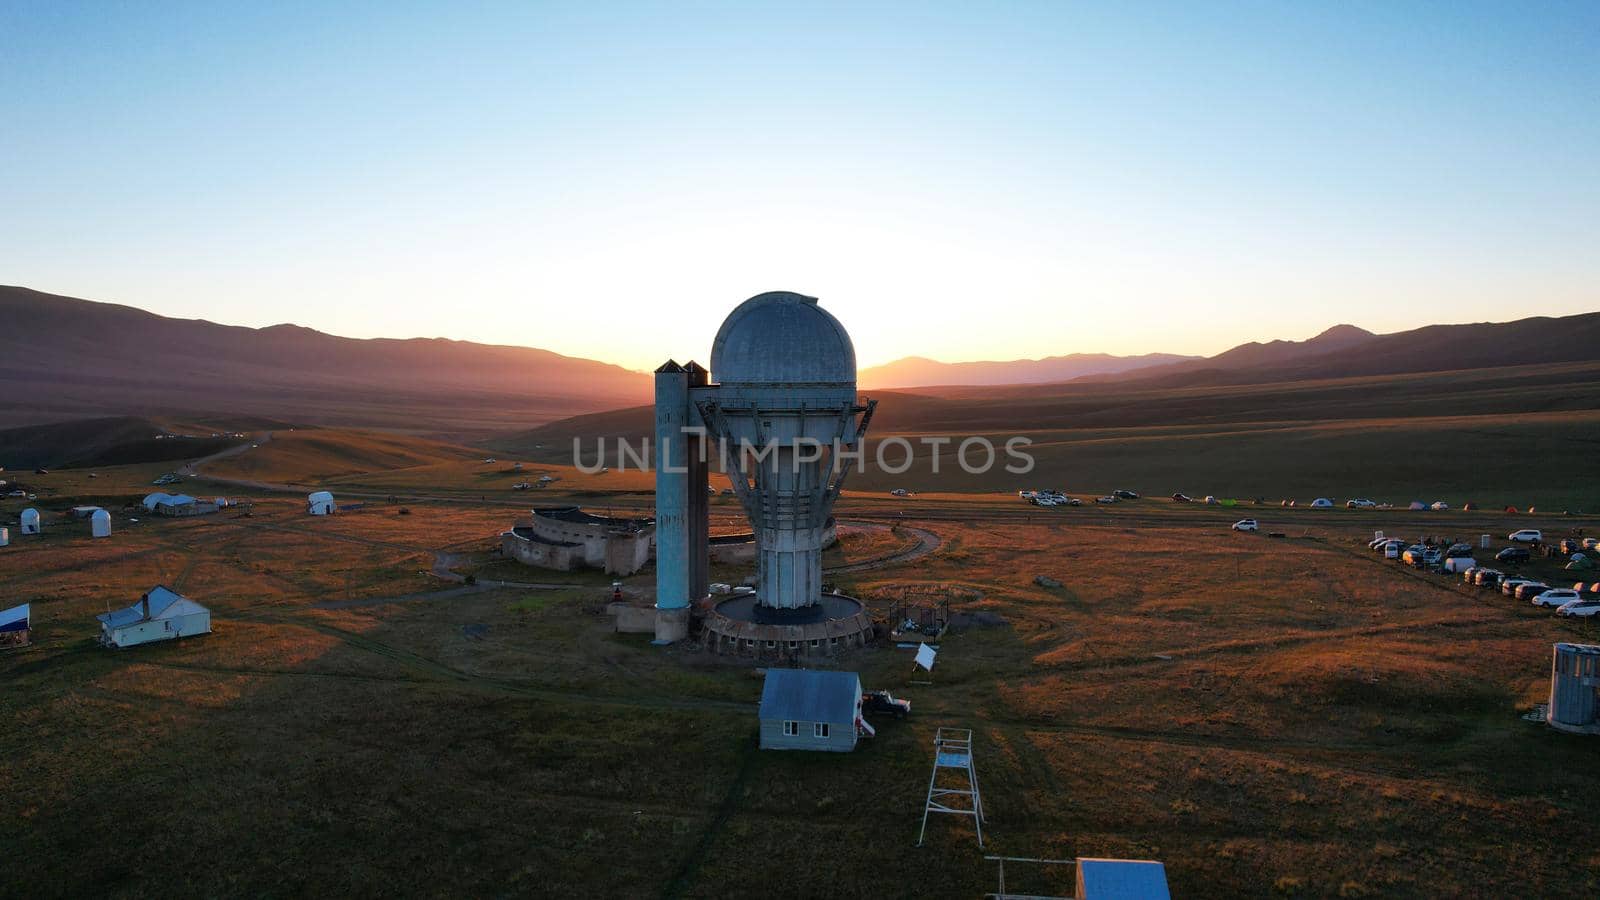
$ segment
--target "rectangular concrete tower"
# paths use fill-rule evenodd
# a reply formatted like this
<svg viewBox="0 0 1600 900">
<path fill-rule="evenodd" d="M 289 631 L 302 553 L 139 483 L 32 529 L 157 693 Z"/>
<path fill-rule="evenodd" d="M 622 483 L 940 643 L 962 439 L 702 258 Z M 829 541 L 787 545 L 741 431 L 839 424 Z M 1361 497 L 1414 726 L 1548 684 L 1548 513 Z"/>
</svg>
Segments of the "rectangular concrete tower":
<svg viewBox="0 0 1600 900">
<path fill-rule="evenodd" d="M 706 385 L 706 370 L 691 362 L 686 368 L 670 360 L 655 372 L 655 440 L 654 461 L 656 489 L 656 640 L 670 642 L 687 636 L 691 603 L 707 595 L 709 559 L 708 520 L 708 472 L 703 436 L 691 430 L 699 423 L 691 401 L 691 389 Z"/>
</svg>

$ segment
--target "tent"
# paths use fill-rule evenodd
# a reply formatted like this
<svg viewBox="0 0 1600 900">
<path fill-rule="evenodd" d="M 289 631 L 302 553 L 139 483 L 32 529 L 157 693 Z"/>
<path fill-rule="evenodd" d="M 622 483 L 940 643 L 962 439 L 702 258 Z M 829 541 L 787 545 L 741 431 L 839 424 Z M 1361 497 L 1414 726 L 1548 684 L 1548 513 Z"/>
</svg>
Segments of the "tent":
<svg viewBox="0 0 1600 900">
<path fill-rule="evenodd" d="M 41 526 L 40 513 L 35 509 L 29 508 L 23 510 L 20 515 L 20 532 L 24 535 L 36 535 L 41 533 Z"/>
<path fill-rule="evenodd" d="M 1317 498 L 1312 502 L 1311 507 L 1317 509 L 1323 509 L 1332 508 L 1334 505 L 1331 499 L 1327 498 Z"/>
<path fill-rule="evenodd" d="M 139 602 L 130 607 L 96 616 L 103 626 L 99 640 L 105 646 L 120 648 L 211 632 L 208 609 L 164 586 L 158 585 L 142 596 Z"/>
<path fill-rule="evenodd" d="M 97 538 L 109 537 L 111 533 L 111 518 L 109 512 L 103 509 L 97 509 L 90 515 L 91 535 Z"/>
<path fill-rule="evenodd" d="M 29 604 L 23 604 L 0 612 L 0 648 L 25 646 L 31 642 L 31 617 Z"/>
<path fill-rule="evenodd" d="M 333 495 L 327 491 L 317 491 L 308 495 L 308 511 L 310 515 L 320 516 L 332 514 L 335 510 L 335 503 Z"/>
<path fill-rule="evenodd" d="M 1579 571 L 1588 570 L 1594 568 L 1594 564 L 1588 559 L 1581 554 L 1574 554 L 1570 561 L 1566 564 L 1565 569 L 1571 571 Z"/>
<path fill-rule="evenodd" d="M 1423 511 L 1427 509 L 1426 505 L 1419 501 L 1412 501 L 1409 505 L 1409 510 L 1414 511 Z"/>
</svg>

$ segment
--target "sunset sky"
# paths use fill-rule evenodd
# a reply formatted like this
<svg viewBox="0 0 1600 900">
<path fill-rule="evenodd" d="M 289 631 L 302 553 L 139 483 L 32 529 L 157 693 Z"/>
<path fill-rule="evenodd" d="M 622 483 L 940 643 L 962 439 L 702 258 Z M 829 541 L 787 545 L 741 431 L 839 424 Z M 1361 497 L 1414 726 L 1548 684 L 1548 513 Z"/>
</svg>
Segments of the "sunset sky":
<svg viewBox="0 0 1600 900">
<path fill-rule="evenodd" d="M 350 336 L 437 336 L 537 346 L 647 369 L 668 356 L 703 358 L 722 315 L 747 296 L 774 288 L 814 294 L 852 330 L 863 366 L 913 354 L 949 360 L 1033 357 L 1082 351 L 1212 353 L 1248 339 L 1304 338 L 1340 321 L 1378 330 L 1600 310 L 1600 3 L 1143 4 L 109 3 L 0 3 L 0 282 L 235 324 L 297 323 Z"/>
</svg>

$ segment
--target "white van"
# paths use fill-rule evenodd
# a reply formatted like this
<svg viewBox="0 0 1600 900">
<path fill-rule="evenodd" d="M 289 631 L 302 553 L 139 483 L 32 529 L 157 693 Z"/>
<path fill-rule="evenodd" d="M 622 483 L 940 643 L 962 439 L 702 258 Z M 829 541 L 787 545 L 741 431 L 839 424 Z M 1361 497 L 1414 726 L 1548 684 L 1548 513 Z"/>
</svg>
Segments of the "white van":
<svg viewBox="0 0 1600 900">
<path fill-rule="evenodd" d="M 1515 542 L 1536 543 L 1542 543 L 1542 531 L 1535 529 L 1521 529 L 1508 535 L 1508 540 Z"/>
</svg>

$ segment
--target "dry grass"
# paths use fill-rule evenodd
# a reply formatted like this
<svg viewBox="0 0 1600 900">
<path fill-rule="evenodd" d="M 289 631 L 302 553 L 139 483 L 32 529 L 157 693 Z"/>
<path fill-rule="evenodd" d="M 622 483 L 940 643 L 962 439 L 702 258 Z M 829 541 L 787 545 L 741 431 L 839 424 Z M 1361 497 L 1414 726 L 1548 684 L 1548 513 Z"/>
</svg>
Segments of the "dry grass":
<svg viewBox="0 0 1600 900">
<path fill-rule="evenodd" d="M 908 685 L 908 655 L 885 648 L 848 659 L 869 686 L 889 686 L 916 704 L 911 720 L 880 723 L 879 737 L 847 757 L 753 751 L 758 681 L 745 666 L 611 632 L 601 612 L 609 578 L 582 576 L 560 591 L 454 590 L 425 574 L 437 549 L 463 552 L 468 571 L 491 572 L 489 548 L 513 510 L 423 502 L 407 517 L 384 503 L 322 521 L 303 516 L 298 499 L 263 498 L 251 517 L 141 522 L 99 542 L 63 529 L 0 551 L 0 585 L 14 602 L 35 602 L 38 645 L 0 657 L 0 759 L 0 843 L 13 849 L 0 894 L 526 894 L 732 896 L 978 895 L 994 883 L 965 823 L 935 819 L 926 849 L 912 848 L 935 727 L 975 727 L 994 852 L 1028 856 L 1108 855 L 1165 859 L 1176 896 L 1593 896 L 1600 887 L 1600 857 L 1571 840 L 1590 815 L 1593 742 L 1552 734 L 1515 718 L 1544 685 L 1552 640 L 1596 638 L 1595 629 L 1396 568 L 1357 548 L 1360 520 L 1325 518 L 1313 537 L 1280 541 L 1225 532 L 1221 512 L 1137 506 L 1033 521 L 922 521 L 945 545 L 914 564 L 851 575 L 858 593 L 938 587 L 1008 621 L 947 638 L 932 686 Z M 93 647 L 94 614 L 131 599 L 163 579 L 214 609 L 214 635 L 116 653 Z M 848 529 L 829 561 L 874 558 L 909 545 L 907 535 Z M 394 598 L 404 601 L 319 610 L 318 602 Z M 926 507 L 981 513 L 973 499 Z M 1038 588 L 1038 573 L 1060 579 L 1061 589 Z M 649 571 L 626 581 L 647 590 Z"/>
</svg>

